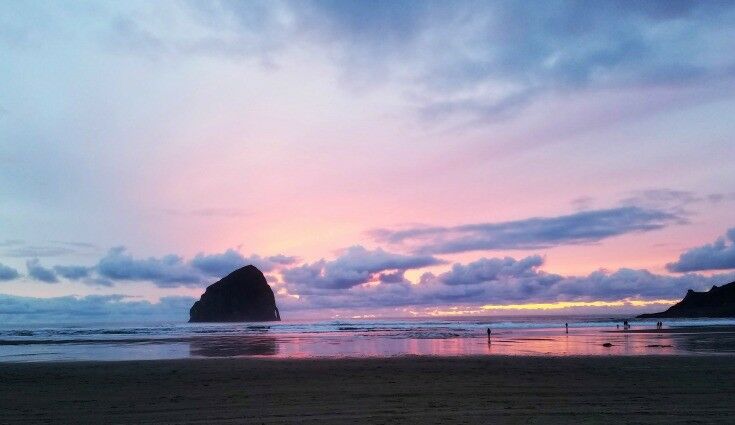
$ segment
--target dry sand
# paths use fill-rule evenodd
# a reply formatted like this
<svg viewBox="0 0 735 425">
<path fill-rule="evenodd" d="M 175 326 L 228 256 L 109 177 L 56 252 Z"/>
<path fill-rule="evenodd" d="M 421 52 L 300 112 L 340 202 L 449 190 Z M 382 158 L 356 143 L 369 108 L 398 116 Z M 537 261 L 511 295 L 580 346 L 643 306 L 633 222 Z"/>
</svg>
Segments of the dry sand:
<svg viewBox="0 0 735 425">
<path fill-rule="evenodd" d="M 617 357 L 502 357 L 438 358 L 420 357 L 326 360 L 214 359 L 129 362 L 0 364 L 0 424 L 31 423 L 207 423 L 469 423 L 517 424 L 540 423 L 733 423 L 735 419 L 735 356 L 715 356 Z"/>
</svg>

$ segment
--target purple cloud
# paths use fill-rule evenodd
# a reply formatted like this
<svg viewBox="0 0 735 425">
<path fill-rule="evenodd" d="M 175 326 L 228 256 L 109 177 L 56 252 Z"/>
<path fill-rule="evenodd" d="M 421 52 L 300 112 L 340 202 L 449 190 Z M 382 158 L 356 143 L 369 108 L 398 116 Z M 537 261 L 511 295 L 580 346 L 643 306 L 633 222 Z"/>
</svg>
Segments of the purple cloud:
<svg viewBox="0 0 735 425">
<path fill-rule="evenodd" d="M 109 250 L 106 256 L 99 260 L 95 268 L 97 272 L 101 277 L 112 280 L 137 280 L 152 281 L 158 286 L 165 287 L 188 286 L 195 286 L 201 284 L 202 276 L 193 268 L 184 262 L 182 257 L 175 255 L 167 255 L 159 258 L 153 257 L 138 260 L 128 253 L 124 247 L 117 247 Z"/>
<path fill-rule="evenodd" d="M 158 257 L 136 258 L 123 247 L 111 248 L 94 266 L 68 265 L 58 265 L 51 269 L 41 270 L 37 260 L 30 263 L 34 271 L 34 278 L 48 282 L 58 280 L 57 275 L 69 280 L 81 280 L 87 284 L 95 286 L 114 286 L 115 282 L 126 281 L 148 281 L 160 287 L 200 286 L 211 283 L 216 278 L 222 277 L 236 269 L 249 264 L 253 264 L 265 272 L 273 271 L 294 263 L 298 258 L 282 255 L 262 257 L 258 255 L 244 256 L 233 248 L 220 253 L 207 254 L 201 253 L 188 261 L 179 255 L 171 254 Z"/>
<path fill-rule="evenodd" d="M 649 209 L 633 206 L 625 206 L 614 208 L 582 211 L 571 214 L 553 217 L 539 217 L 507 222 L 470 224 L 449 227 L 435 226 L 415 227 L 397 230 L 387 229 L 379 229 L 369 232 L 376 240 L 396 245 L 405 245 L 417 253 L 432 254 L 443 254 L 482 250 L 524 250 L 546 248 L 557 246 L 593 243 L 612 237 L 626 234 L 645 232 L 660 229 L 672 224 L 683 223 L 684 219 L 681 215 L 661 209 Z"/>
<path fill-rule="evenodd" d="M 539 256 L 530 256 L 521 259 L 505 258 L 484 258 L 465 264 L 455 264 L 450 271 L 437 275 L 425 273 L 417 285 L 406 281 L 387 284 L 358 285 L 348 288 L 332 288 L 316 293 L 304 293 L 297 303 L 292 304 L 293 308 L 313 309 L 318 308 L 381 308 L 425 306 L 470 305 L 529 303 L 568 301 L 615 301 L 628 298 L 635 299 L 680 299 L 688 289 L 704 290 L 715 284 L 722 284 L 735 280 L 735 273 L 706 276 L 698 274 L 688 274 L 680 276 L 658 275 L 647 270 L 621 269 L 612 272 L 598 271 L 582 276 L 566 276 L 545 272 L 539 269 L 543 262 Z"/>
<path fill-rule="evenodd" d="M 536 268 L 541 266 L 544 261 L 541 256 L 536 255 L 517 260 L 510 257 L 489 259 L 485 258 L 475 261 L 466 265 L 458 264 L 454 264 L 449 272 L 440 275 L 441 281 L 448 285 L 471 285 L 484 282 L 493 281 L 506 277 L 536 276 Z"/>
<path fill-rule="evenodd" d="M 342 255 L 331 261 L 321 260 L 317 262 L 283 270 L 282 274 L 285 281 L 298 289 L 298 292 L 309 292 L 321 290 L 342 290 L 366 283 L 370 281 L 380 273 L 394 271 L 402 271 L 421 268 L 433 265 L 442 264 L 443 261 L 434 257 L 425 255 L 406 255 L 391 253 L 381 249 L 369 250 L 361 246 L 354 246 L 347 249 Z"/>
<path fill-rule="evenodd" d="M 239 252 L 233 249 L 229 249 L 222 253 L 208 254 L 199 253 L 191 261 L 192 266 L 211 276 L 223 276 L 236 269 L 244 266 L 250 264 L 254 265 L 264 272 L 270 272 L 279 267 L 292 264 L 298 259 L 296 257 L 281 255 L 262 257 L 258 255 L 253 255 L 249 257 L 245 257 Z"/>
<path fill-rule="evenodd" d="M 0 281 L 7 281 L 17 279 L 20 275 L 17 270 L 9 266 L 3 265 L 5 264 L 0 263 Z"/>
<path fill-rule="evenodd" d="M 680 255 L 678 261 L 666 264 L 666 268 L 670 271 L 675 272 L 685 272 L 715 270 L 720 270 L 735 269 L 735 228 L 731 228 L 727 232 L 725 236 L 717 239 L 714 243 L 690 249 Z"/>
<path fill-rule="evenodd" d="M 38 259 L 31 259 L 26 262 L 27 271 L 29 276 L 34 279 L 46 283 L 57 283 L 58 279 L 54 271 L 50 269 L 43 267 Z"/>
<path fill-rule="evenodd" d="M 90 275 L 91 270 L 89 267 L 79 266 L 60 266 L 54 266 L 54 271 L 60 276 L 67 279 L 72 280 L 78 280 L 86 278 Z"/>
</svg>

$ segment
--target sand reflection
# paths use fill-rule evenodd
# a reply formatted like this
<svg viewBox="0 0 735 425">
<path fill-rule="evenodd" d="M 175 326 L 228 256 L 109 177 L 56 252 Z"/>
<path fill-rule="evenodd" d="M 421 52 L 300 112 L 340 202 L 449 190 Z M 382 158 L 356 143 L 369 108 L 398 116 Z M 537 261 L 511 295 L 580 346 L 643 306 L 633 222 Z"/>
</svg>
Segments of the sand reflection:
<svg viewBox="0 0 735 425">
<path fill-rule="evenodd" d="M 642 332 L 611 332 L 606 329 L 593 329 L 574 330 L 567 334 L 562 331 L 545 329 L 540 330 L 502 331 L 494 332 L 490 341 L 485 337 L 415 338 L 398 338 L 393 335 L 384 335 L 353 333 L 331 334 L 264 335 L 250 336 L 224 336 L 194 339 L 190 343 L 190 355 L 194 357 L 216 357 L 271 356 L 281 358 L 366 357 L 384 357 L 408 355 L 425 356 L 514 355 L 592 356 L 603 355 L 653 355 L 735 353 L 735 333 L 731 332 L 668 332 L 664 333 Z"/>
<path fill-rule="evenodd" d="M 229 357 L 252 356 L 274 356 L 278 354 L 278 345 L 275 337 L 267 335 L 248 336 L 228 336 L 201 338 L 193 339 L 190 343 L 190 356 L 195 357 Z"/>
<path fill-rule="evenodd" d="M 625 333 L 607 332 L 603 329 L 588 329 L 572 331 L 568 335 L 561 331 L 546 330 L 501 331 L 494 334 L 489 342 L 486 337 L 426 338 L 397 338 L 388 336 L 359 334 L 325 335 L 302 335 L 279 338 L 276 357 L 378 357 L 408 355 L 431 356 L 503 355 L 553 355 L 557 356 L 574 355 L 644 355 L 705 354 L 719 352 L 735 352 L 735 333 L 719 333 L 715 335 L 704 333 Z"/>
<path fill-rule="evenodd" d="M 121 360 L 193 357 L 240 357 L 263 356 L 282 358 L 315 358 L 421 356 L 518 355 L 586 356 L 619 355 L 735 354 L 735 327 L 685 327 L 660 330 L 638 329 L 624 332 L 608 328 L 571 329 L 567 335 L 563 329 L 495 329 L 490 340 L 480 331 L 477 335 L 431 334 L 426 337 L 419 333 L 404 334 L 396 331 L 380 332 L 345 332 L 279 333 L 263 332 L 247 335 L 216 335 L 170 338 L 119 338 L 110 339 L 70 338 L 50 340 L 40 340 L 31 338 L 0 340 L 0 361 L 81 360 Z"/>
</svg>

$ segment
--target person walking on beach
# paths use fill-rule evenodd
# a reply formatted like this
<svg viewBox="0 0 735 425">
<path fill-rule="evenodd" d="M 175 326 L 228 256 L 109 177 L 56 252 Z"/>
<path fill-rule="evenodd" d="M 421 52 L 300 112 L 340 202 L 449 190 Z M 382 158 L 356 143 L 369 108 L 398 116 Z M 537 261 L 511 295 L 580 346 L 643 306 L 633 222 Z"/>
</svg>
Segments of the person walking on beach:
<svg viewBox="0 0 735 425">
<path fill-rule="evenodd" d="M 492 343 L 491 342 L 491 329 L 489 328 L 487 328 L 487 330 L 488 344 Z"/>
<path fill-rule="evenodd" d="M 569 334 L 568 333 L 569 327 L 568 323 L 565 323 L 565 333 Z"/>
</svg>

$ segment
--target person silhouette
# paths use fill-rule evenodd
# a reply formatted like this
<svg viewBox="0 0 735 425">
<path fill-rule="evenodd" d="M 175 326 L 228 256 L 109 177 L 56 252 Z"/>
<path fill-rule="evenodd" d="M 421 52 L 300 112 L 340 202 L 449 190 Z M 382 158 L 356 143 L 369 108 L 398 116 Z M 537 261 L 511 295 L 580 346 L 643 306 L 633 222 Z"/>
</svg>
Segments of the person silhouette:
<svg viewBox="0 0 735 425">
<path fill-rule="evenodd" d="M 565 333 L 567 333 L 568 335 L 569 327 L 568 323 L 565 323 Z"/>
<path fill-rule="evenodd" d="M 487 330 L 488 344 L 492 343 L 491 342 L 491 329 L 489 328 L 487 328 Z"/>
</svg>

